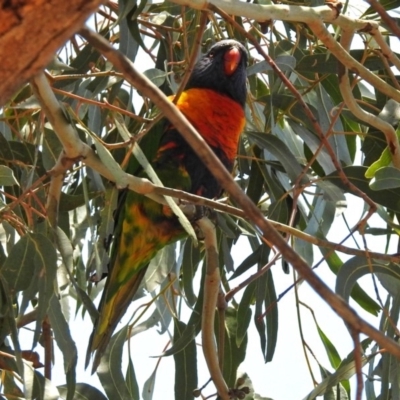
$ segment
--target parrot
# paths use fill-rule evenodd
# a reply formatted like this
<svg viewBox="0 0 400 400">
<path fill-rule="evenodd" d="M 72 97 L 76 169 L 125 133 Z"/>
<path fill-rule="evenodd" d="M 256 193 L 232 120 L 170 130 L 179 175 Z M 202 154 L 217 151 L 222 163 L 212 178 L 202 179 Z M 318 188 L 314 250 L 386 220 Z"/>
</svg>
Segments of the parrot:
<svg viewBox="0 0 400 400">
<path fill-rule="evenodd" d="M 113 333 L 127 309 L 140 285 L 150 261 L 163 247 L 186 237 L 186 233 L 169 207 L 132 191 L 127 191 L 124 203 L 119 210 L 115 226 L 114 236 L 107 279 L 99 305 L 99 311 L 89 342 L 86 365 L 93 354 L 92 373 L 96 371 Z M 232 172 L 237 151 L 239 138 L 245 126 L 246 81 L 247 51 L 242 44 L 232 39 L 225 39 L 214 44 L 204 56 L 197 61 L 184 90 L 177 101 L 176 106 L 192 124 L 228 170 Z M 219 197 L 222 192 L 222 188 L 191 147 L 169 121 L 165 120 L 165 124 L 151 165 L 165 186 L 181 190 L 211 199 Z M 139 176 L 147 177 L 143 171 Z"/>
</svg>

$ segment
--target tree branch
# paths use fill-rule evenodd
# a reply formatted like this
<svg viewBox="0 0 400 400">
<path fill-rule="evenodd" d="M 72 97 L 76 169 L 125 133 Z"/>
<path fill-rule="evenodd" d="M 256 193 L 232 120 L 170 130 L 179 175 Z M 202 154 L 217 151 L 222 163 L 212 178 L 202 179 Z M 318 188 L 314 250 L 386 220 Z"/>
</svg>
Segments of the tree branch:
<svg viewBox="0 0 400 400">
<path fill-rule="evenodd" d="M 214 326 L 215 314 L 220 286 L 220 276 L 219 265 L 218 250 L 215 225 L 207 218 L 201 218 L 197 223 L 204 235 L 204 241 L 206 253 L 206 274 L 204 286 L 201 332 L 202 332 L 202 343 L 204 356 L 212 379 L 222 400 L 230 400 L 229 390 L 223 377 L 219 362 L 214 333 Z M 218 328 L 224 329 L 224 324 Z"/>
<path fill-rule="evenodd" d="M 68 115 L 55 96 L 47 79 L 43 72 L 34 78 L 31 83 L 35 94 L 55 132 L 63 146 L 63 154 L 59 162 L 63 164 L 68 164 L 72 162 L 84 161 L 86 165 L 92 168 L 108 179 L 116 183 L 119 188 L 130 188 L 130 189 L 153 198 L 155 196 L 155 200 L 160 202 L 159 196 L 153 194 L 153 189 L 154 185 L 148 180 L 125 173 L 117 164 L 115 169 L 111 168 L 104 164 L 90 146 L 81 141 L 73 124 L 69 119 Z"/>
<path fill-rule="evenodd" d="M 103 0 L 71 0 L 67 1 L 61 0 L 28 0 L 22 1 L 2 2 L 0 9 L 0 67 L 0 106 L 4 105 L 17 89 L 45 68 L 59 48 L 83 25 L 86 20 L 97 8 L 100 4 L 107 3 Z"/>
</svg>

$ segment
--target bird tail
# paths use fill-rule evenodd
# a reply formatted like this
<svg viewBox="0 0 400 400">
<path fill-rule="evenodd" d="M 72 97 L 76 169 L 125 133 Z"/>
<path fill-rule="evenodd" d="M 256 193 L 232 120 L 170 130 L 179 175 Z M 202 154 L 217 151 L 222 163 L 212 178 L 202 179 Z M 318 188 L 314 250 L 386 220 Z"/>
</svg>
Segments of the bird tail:
<svg viewBox="0 0 400 400">
<path fill-rule="evenodd" d="M 124 286 L 120 287 L 118 291 L 110 294 L 109 285 L 110 279 L 107 280 L 102 300 L 99 308 L 100 312 L 93 331 L 89 339 L 88 347 L 85 364 L 85 368 L 87 368 L 93 353 L 92 374 L 96 371 L 110 341 L 112 335 L 118 323 L 122 318 L 139 288 L 142 281 L 147 270 L 147 266 L 138 271 Z"/>
</svg>

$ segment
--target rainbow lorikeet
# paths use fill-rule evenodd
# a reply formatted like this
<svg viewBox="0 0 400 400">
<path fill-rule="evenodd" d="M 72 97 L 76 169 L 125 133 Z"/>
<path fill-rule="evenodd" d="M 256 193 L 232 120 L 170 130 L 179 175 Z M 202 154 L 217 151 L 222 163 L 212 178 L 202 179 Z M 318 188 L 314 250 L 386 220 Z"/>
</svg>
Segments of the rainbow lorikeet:
<svg viewBox="0 0 400 400">
<path fill-rule="evenodd" d="M 99 308 L 99 315 L 90 339 L 88 354 L 96 352 L 93 363 L 94 372 L 118 323 L 126 311 L 138 289 L 150 261 L 161 248 L 186 236 L 185 232 L 170 209 L 142 195 L 129 191 L 117 220 L 109 273 Z M 176 105 L 198 131 L 229 171 L 232 170 L 237 150 L 238 140 L 245 123 L 244 109 L 246 98 L 246 74 L 247 54 L 245 48 L 239 43 L 233 40 L 224 40 L 214 45 L 196 64 L 184 91 L 179 98 Z M 164 132 L 152 163 L 154 169 L 165 186 L 179 189 L 209 198 L 219 197 L 222 190 L 217 181 L 175 128 L 166 120 Z"/>
</svg>

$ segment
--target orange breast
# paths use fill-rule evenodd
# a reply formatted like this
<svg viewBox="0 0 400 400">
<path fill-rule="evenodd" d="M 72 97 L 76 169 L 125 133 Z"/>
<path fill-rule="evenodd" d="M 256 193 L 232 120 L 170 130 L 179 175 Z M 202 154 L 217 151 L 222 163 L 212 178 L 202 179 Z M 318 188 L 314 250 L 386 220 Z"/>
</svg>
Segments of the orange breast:
<svg viewBox="0 0 400 400">
<path fill-rule="evenodd" d="M 237 146 L 239 137 L 245 125 L 245 116 L 242 107 L 237 103 L 226 96 L 220 94 L 208 89 L 190 89 L 182 93 L 178 101 L 177 106 L 198 131 L 210 146 L 217 147 L 224 151 L 229 160 L 233 160 L 237 153 Z"/>
</svg>

